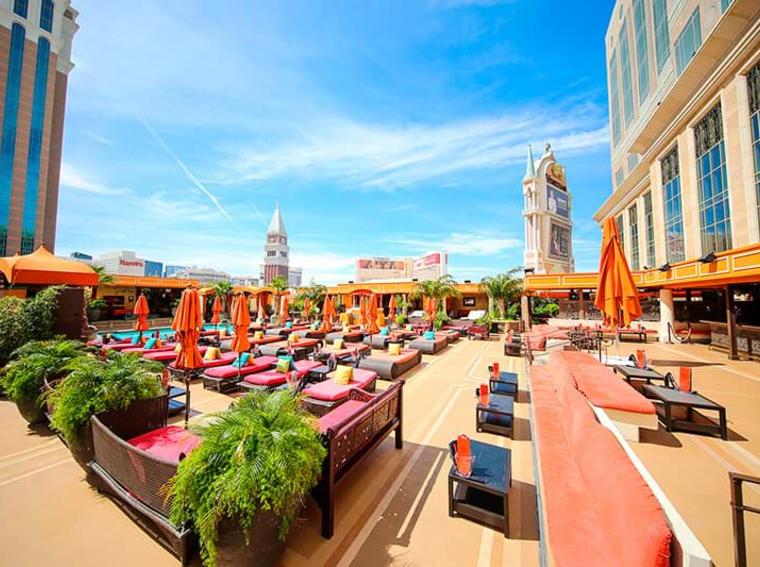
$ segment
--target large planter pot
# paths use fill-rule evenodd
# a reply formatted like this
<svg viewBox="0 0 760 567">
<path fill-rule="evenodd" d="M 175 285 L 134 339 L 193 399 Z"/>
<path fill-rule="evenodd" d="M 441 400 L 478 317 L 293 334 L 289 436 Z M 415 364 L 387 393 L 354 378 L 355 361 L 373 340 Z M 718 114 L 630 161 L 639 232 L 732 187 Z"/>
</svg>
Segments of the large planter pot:
<svg viewBox="0 0 760 567">
<path fill-rule="evenodd" d="M 285 549 L 285 541 L 280 539 L 279 535 L 280 517 L 270 510 L 257 512 L 253 519 L 251 527 L 246 536 L 237 519 L 225 518 L 218 525 L 217 553 L 216 566 L 224 566 L 255 565 L 259 567 L 276 567 L 279 563 Z"/>
<path fill-rule="evenodd" d="M 27 399 L 17 402 L 17 407 L 23 418 L 30 424 L 35 424 L 43 422 L 45 418 L 44 410 L 38 404 L 36 399 Z"/>
</svg>

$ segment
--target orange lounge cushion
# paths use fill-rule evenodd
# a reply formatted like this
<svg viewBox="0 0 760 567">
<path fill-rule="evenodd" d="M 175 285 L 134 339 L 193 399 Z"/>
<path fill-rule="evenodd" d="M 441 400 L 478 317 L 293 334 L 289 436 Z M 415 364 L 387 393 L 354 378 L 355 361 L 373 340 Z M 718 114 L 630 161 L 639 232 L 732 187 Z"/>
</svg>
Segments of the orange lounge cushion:
<svg viewBox="0 0 760 567">
<path fill-rule="evenodd" d="M 129 444 L 154 456 L 173 463 L 179 463 L 180 455 L 187 455 L 200 444 L 201 438 L 185 428 L 177 426 L 168 426 L 156 430 L 150 431 L 129 440 Z"/>
<path fill-rule="evenodd" d="M 303 391 L 304 395 L 311 398 L 324 401 L 337 401 L 347 397 L 352 388 L 357 388 L 362 389 L 368 387 L 377 377 L 377 373 L 373 371 L 358 368 L 354 368 L 351 381 L 345 385 L 337 384 L 330 375 L 322 382 L 310 386 Z"/>
<path fill-rule="evenodd" d="M 559 390 L 555 390 L 551 368 L 533 366 L 531 370 L 531 389 L 537 448 L 539 454 L 542 497 L 552 557 L 556 566 L 567 567 L 582 565 L 612 565 L 630 567 L 646 566 L 669 567 L 671 533 L 660 505 L 651 491 L 611 432 L 599 424 L 583 395 L 567 383 Z"/>
<path fill-rule="evenodd" d="M 367 406 L 367 403 L 357 400 L 348 400 L 318 419 L 318 425 L 320 433 L 325 433 L 330 428 L 337 431 L 337 427 L 341 424 L 349 421 L 353 418 Z"/>
</svg>

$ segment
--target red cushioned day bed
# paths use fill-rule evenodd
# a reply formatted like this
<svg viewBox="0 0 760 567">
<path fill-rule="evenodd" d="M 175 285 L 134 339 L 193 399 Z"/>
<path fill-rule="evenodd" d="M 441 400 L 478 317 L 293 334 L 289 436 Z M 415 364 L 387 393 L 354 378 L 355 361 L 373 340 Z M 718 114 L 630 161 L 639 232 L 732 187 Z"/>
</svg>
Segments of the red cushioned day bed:
<svg viewBox="0 0 760 567">
<path fill-rule="evenodd" d="M 216 390 L 220 392 L 224 392 L 235 390 L 237 383 L 241 381 L 245 376 L 270 369 L 278 362 L 276 356 L 260 356 L 251 359 L 248 364 L 240 367 L 230 364 L 223 366 L 219 366 L 206 369 L 201 376 L 203 382 L 204 388 Z"/>
<path fill-rule="evenodd" d="M 359 368 L 354 368 L 352 377 L 348 384 L 339 384 L 334 380 L 335 371 L 328 373 L 324 381 L 309 385 L 303 391 L 304 403 L 308 410 L 316 415 L 321 416 L 348 400 L 350 391 L 356 388 L 370 392 L 374 391 L 376 381 L 378 376 L 376 372 Z"/>
<path fill-rule="evenodd" d="M 287 380 L 287 375 L 272 368 L 247 375 L 237 385 L 241 391 L 256 390 L 272 390 L 280 387 L 286 384 Z M 299 379 L 302 379 L 313 369 L 323 365 L 320 362 L 308 360 L 300 360 L 293 363 Z"/>
</svg>

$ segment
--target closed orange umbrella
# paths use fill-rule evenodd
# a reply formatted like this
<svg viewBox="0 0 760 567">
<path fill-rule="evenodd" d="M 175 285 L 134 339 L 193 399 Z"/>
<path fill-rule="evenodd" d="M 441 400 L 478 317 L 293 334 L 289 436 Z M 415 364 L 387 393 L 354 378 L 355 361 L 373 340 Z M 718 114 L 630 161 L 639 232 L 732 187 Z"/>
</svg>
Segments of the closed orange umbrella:
<svg viewBox="0 0 760 567">
<path fill-rule="evenodd" d="M 303 308 L 303 312 L 302 314 L 304 318 L 308 321 L 310 314 L 311 306 L 311 302 L 310 298 L 306 297 L 305 299 L 304 297 Z"/>
<path fill-rule="evenodd" d="M 330 296 L 327 296 L 324 301 L 323 308 L 323 317 L 322 324 L 320 328 L 321 332 L 327 333 L 331 332 L 333 328 L 333 318 L 335 314 L 335 306 L 333 301 Z"/>
<path fill-rule="evenodd" d="M 202 319 L 200 309 L 200 298 L 197 289 L 189 288 L 183 291 L 172 325 L 173 329 L 177 335 L 180 348 L 174 363 L 176 368 L 185 370 L 186 395 L 185 422 L 186 426 L 189 419 L 190 400 L 189 371 L 202 367 L 202 358 L 197 346 L 198 341 L 202 327 Z"/>
<path fill-rule="evenodd" d="M 366 297 L 362 295 L 360 298 L 360 305 L 359 307 L 362 327 L 363 325 L 366 330 L 368 323 L 367 304 Z"/>
<path fill-rule="evenodd" d="M 280 316 L 281 322 L 285 322 L 289 317 L 289 295 L 283 295 L 281 302 Z"/>
<path fill-rule="evenodd" d="M 266 317 L 266 313 L 264 305 L 264 299 L 265 295 L 262 293 L 257 296 L 258 308 L 257 318 L 263 321 Z"/>
<path fill-rule="evenodd" d="M 231 321 L 234 328 L 235 336 L 231 346 L 232 350 L 240 354 L 249 350 L 250 346 L 247 335 L 249 326 L 251 321 L 247 302 L 243 296 L 237 296 L 233 302 L 233 312 Z"/>
<path fill-rule="evenodd" d="M 149 314 L 149 308 L 145 294 L 140 294 L 134 308 L 133 312 L 136 317 L 136 321 L 134 325 L 134 330 L 139 331 L 139 339 L 142 340 L 142 332 L 148 330 L 149 327 L 147 319 Z"/>
<path fill-rule="evenodd" d="M 379 328 L 377 323 L 378 311 L 377 301 L 377 297 L 373 292 L 370 296 L 367 302 L 367 317 L 368 319 L 367 330 L 370 334 L 374 334 L 379 332 Z"/>
<path fill-rule="evenodd" d="M 212 314 L 211 323 L 217 326 L 220 322 L 220 315 L 223 309 L 222 303 L 220 297 L 216 296 L 213 303 L 212 308 Z"/>
<path fill-rule="evenodd" d="M 637 286 L 634 281 L 620 243 L 620 238 L 615 220 L 611 217 L 603 223 L 603 233 L 598 282 L 595 301 L 595 306 L 603 312 L 605 325 L 615 328 L 628 325 L 642 315 Z"/>
<path fill-rule="evenodd" d="M 395 317 L 396 303 L 395 295 L 391 293 L 391 297 L 389 303 L 388 310 L 388 314 L 389 318 L 393 319 Z"/>
<path fill-rule="evenodd" d="M 434 321 L 437 307 L 437 302 L 434 298 L 430 297 L 426 297 L 423 301 L 423 308 L 431 323 L 431 329 L 434 325 Z"/>
</svg>

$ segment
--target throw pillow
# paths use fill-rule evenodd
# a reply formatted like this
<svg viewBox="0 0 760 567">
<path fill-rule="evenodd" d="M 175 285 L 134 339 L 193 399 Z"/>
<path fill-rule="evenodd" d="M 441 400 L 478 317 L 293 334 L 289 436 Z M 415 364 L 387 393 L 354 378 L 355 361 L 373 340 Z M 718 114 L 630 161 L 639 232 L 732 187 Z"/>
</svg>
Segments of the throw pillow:
<svg viewBox="0 0 760 567">
<path fill-rule="evenodd" d="M 290 356 L 280 356 L 276 365 L 275 371 L 279 373 L 286 373 L 290 371 L 293 366 L 293 358 Z"/>
<path fill-rule="evenodd" d="M 347 385 L 351 381 L 353 374 L 353 368 L 350 366 L 345 366 L 341 365 L 336 369 L 335 373 L 334 382 L 340 385 Z"/>
<path fill-rule="evenodd" d="M 379 334 L 382 336 L 388 336 L 389 334 L 389 328 L 387 327 L 382 327 Z"/>
<path fill-rule="evenodd" d="M 389 349 L 388 351 L 390 356 L 396 356 L 401 354 L 401 344 L 399 343 L 393 343 L 389 345 Z"/>
<path fill-rule="evenodd" d="M 151 338 L 146 341 L 144 347 L 147 351 L 148 350 L 156 348 L 157 339 L 155 338 Z"/>
<path fill-rule="evenodd" d="M 335 339 L 333 343 L 334 349 L 337 350 L 342 350 L 344 347 L 344 339 Z"/>
<path fill-rule="evenodd" d="M 423 334 L 423 338 L 429 340 L 435 340 L 435 333 L 431 331 L 428 331 Z"/>
<path fill-rule="evenodd" d="M 204 355 L 204 360 L 209 361 L 217 360 L 220 356 L 220 349 L 217 347 L 208 347 Z"/>
<path fill-rule="evenodd" d="M 249 361 L 250 357 L 250 353 L 245 352 L 238 355 L 238 358 L 233 362 L 233 366 L 237 368 L 241 368 L 247 365 Z"/>
</svg>

